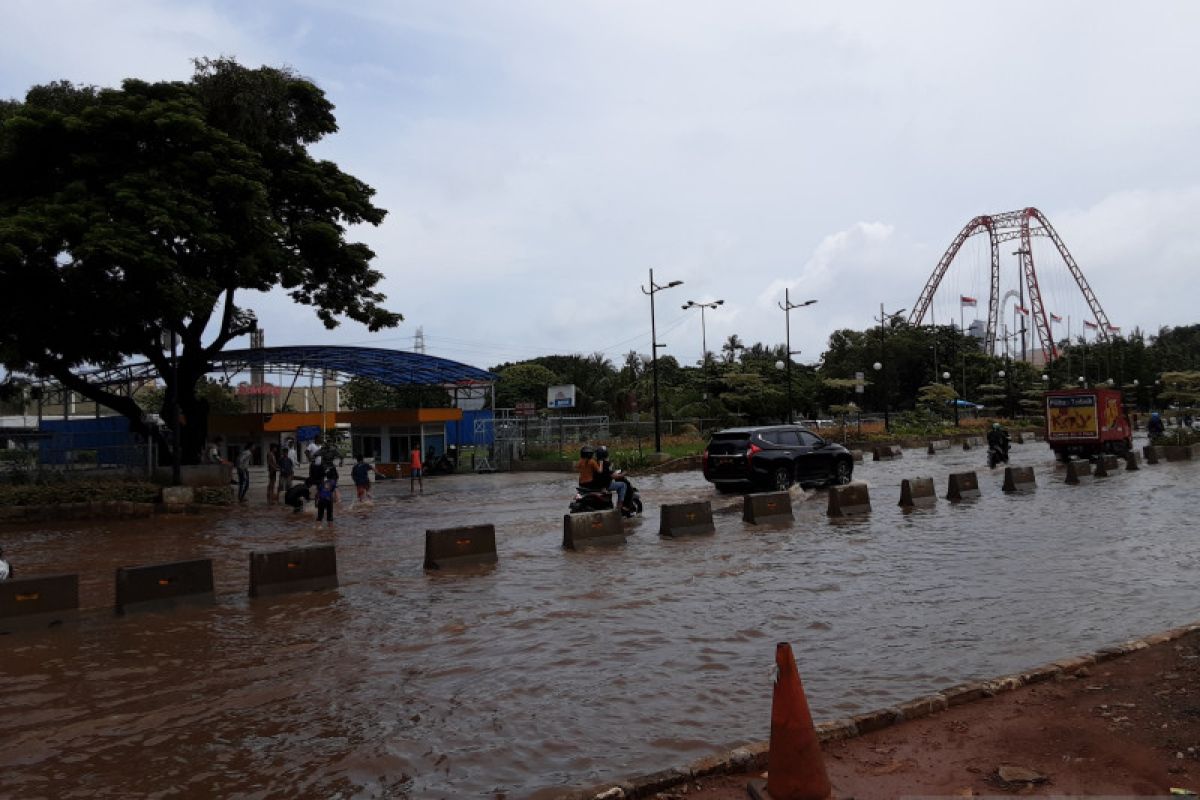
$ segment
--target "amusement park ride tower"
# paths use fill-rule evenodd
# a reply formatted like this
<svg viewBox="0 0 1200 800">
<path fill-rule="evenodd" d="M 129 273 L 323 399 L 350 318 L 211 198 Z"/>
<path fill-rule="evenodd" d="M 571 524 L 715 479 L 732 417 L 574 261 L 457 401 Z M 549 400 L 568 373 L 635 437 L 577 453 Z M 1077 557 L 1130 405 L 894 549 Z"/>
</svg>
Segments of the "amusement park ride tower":
<svg viewBox="0 0 1200 800">
<path fill-rule="evenodd" d="M 996 354 L 998 322 L 1003 301 L 1000 290 L 1000 244 L 1019 239 L 1019 248 L 1013 252 L 1018 256 L 1021 276 L 1021 293 L 1028 293 L 1029 305 L 1026 311 L 1022 300 L 1021 307 L 1032 320 L 1040 347 L 1042 363 L 1048 363 L 1058 357 L 1058 349 L 1052 334 L 1050 314 L 1045 308 L 1034 262 L 1032 237 L 1041 236 L 1050 239 L 1079 288 L 1090 310 L 1098 336 L 1107 341 L 1111 333 L 1115 331 L 1082 272 L 1059 235 L 1039 209 L 1030 207 L 1022 210 L 975 217 L 962 229 L 942 256 L 922 291 L 910 314 L 909 323 L 917 326 L 923 322 L 938 287 L 955 257 L 967 239 L 978 233 L 987 232 L 990 242 L 990 289 L 986 327 L 984 335 L 984 351 L 990 354 Z M 1025 351 L 1024 327 L 1022 323 L 1022 351 Z"/>
</svg>

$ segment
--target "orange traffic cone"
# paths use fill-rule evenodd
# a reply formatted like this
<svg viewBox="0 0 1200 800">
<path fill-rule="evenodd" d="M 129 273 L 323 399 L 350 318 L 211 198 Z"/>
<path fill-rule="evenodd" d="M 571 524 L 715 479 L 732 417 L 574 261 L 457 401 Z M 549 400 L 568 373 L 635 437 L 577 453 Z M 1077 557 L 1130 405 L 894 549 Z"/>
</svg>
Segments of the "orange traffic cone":
<svg viewBox="0 0 1200 800">
<path fill-rule="evenodd" d="M 832 796 L 831 785 L 827 775 L 811 715 L 790 645 L 786 642 L 777 644 L 776 659 L 778 673 L 774 687 L 771 722 L 771 734 L 768 758 L 768 774 L 765 797 L 775 800 L 826 800 Z M 762 797 L 760 787 L 753 784 L 749 788 L 751 796 Z"/>
</svg>

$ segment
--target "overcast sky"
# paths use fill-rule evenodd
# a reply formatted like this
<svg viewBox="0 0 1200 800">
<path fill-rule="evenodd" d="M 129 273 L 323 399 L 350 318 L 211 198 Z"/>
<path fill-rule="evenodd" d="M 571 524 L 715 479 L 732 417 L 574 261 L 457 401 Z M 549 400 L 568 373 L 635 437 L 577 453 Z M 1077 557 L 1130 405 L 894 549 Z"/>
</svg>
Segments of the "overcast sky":
<svg viewBox="0 0 1200 800">
<path fill-rule="evenodd" d="M 792 346 L 802 363 L 817 361 L 832 330 L 866 327 L 880 311 L 912 307 L 943 252 L 971 217 L 1033 206 L 1043 210 L 1066 242 L 1113 324 L 1128 329 L 1199 323 L 1194 266 L 1200 256 L 1200 4 L 1190 2 L 855 3 L 511 0 L 500 2 L 240 2 L 8 0 L 0 33 L 0 96 L 20 98 L 29 86 L 53 80 L 116 86 L 122 78 L 187 79 L 194 56 L 232 55 L 248 66 L 287 65 L 318 83 L 334 103 L 341 131 L 316 149 L 374 187 L 388 216 L 383 226 L 352 231 L 376 250 L 389 306 L 407 318 L 397 330 L 374 335 L 352 322 L 328 333 L 309 310 L 274 295 L 243 296 L 259 313 L 269 344 L 356 343 L 410 349 L 419 326 L 429 353 L 483 367 L 548 353 L 650 351 L 649 268 L 659 283 L 685 282 L 656 296 L 659 338 L 681 362 L 696 362 L 701 352 L 700 314 L 679 308 L 689 300 L 726 302 L 705 316 L 710 351 L 735 332 L 745 341 L 784 342 L 783 293 L 818 304 L 791 312 Z M 962 293 L 987 298 L 987 245 L 974 236 L 952 265 L 934 307 L 941 322 L 957 316 Z M 1035 252 L 1048 308 L 1079 323 L 1087 311 L 1060 257 L 1040 243 Z M 1016 288 L 1014 259 L 1005 245 L 1002 291 Z"/>
</svg>

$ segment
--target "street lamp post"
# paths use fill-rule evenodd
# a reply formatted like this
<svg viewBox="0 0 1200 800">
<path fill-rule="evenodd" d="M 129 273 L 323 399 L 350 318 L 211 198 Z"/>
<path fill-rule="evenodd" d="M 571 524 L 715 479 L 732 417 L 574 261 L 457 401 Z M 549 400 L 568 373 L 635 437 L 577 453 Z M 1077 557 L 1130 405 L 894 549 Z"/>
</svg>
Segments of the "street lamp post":
<svg viewBox="0 0 1200 800">
<path fill-rule="evenodd" d="M 172 377 L 171 409 L 169 413 L 172 415 L 172 486 L 181 486 L 180 427 L 180 417 L 178 397 L 179 385 L 178 378 L 177 333 L 172 329 L 171 334 L 171 355 Z"/>
<path fill-rule="evenodd" d="M 959 410 L 958 399 L 957 397 L 953 399 L 955 426 L 959 427 L 960 423 L 959 416 Z M 942 379 L 946 381 L 948 385 L 952 387 L 951 380 L 951 374 L 948 370 L 942 373 Z"/>
<path fill-rule="evenodd" d="M 792 355 L 801 352 L 792 350 L 790 344 L 790 311 L 795 308 L 799 308 L 815 304 L 817 300 L 811 299 L 801 303 L 791 303 L 790 298 L 790 290 L 785 287 L 785 303 L 778 305 L 785 313 L 786 351 L 786 370 L 788 413 L 787 420 L 789 424 L 793 422 L 792 378 L 791 373 Z"/>
<path fill-rule="evenodd" d="M 998 377 L 1004 380 L 1005 391 L 1004 400 L 1005 412 L 1011 420 L 1013 414 L 1011 408 L 1011 377 L 1008 371 L 1002 369 L 998 371 Z"/>
<path fill-rule="evenodd" d="M 682 285 L 682 281 L 672 281 L 665 285 L 659 285 L 654 282 L 653 270 L 652 267 L 649 271 L 649 282 L 650 288 L 641 287 L 642 292 L 650 297 L 652 328 L 652 380 L 654 423 L 655 453 L 661 453 L 661 442 L 660 411 L 658 389 L 657 360 L 657 351 L 660 346 L 657 342 L 656 333 L 654 295 L 661 290 Z"/>
<path fill-rule="evenodd" d="M 699 303 L 690 300 L 680 308 L 687 310 L 693 308 L 699 308 L 701 312 L 702 326 L 702 353 L 701 366 L 703 367 L 707 361 L 707 354 L 705 322 L 704 313 L 706 309 L 714 309 L 723 304 L 724 299 L 712 301 L 707 303 Z"/>
<path fill-rule="evenodd" d="M 885 424 L 885 431 L 890 431 L 889 407 L 886 390 L 886 382 L 882 372 L 883 364 L 877 361 L 872 366 L 874 371 L 879 374 L 880 380 L 881 391 L 883 395 Z"/>
<path fill-rule="evenodd" d="M 889 401 L 886 375 L 882 372 L 883 364 L 886 360 L 886 330 L 885 325 L 888 321 L 900 316 L 907 309 L 901 309 L 889 314 L 885 312 L 883 302 L 880 306 L 880 316 L 877 320 L 880 324 L 880 362 L 876 362 L 873 366 L 874 370 L 879 373 L 884 402 L 885 431 L 890 431 Z"/>
</svg>

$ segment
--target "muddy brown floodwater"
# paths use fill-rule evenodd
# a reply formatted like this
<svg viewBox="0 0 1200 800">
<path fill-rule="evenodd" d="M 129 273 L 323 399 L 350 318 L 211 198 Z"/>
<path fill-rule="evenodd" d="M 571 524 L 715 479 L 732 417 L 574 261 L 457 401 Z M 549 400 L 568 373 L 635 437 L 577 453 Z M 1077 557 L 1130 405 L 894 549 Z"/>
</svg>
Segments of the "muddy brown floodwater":
<svg viewBox="0 0 1200 800">
<path fill-rule="evenodd" d="M 0 540 L 22 576 L 79 571 L 84 612 L 78 625 L 0 637 L 0 766 L 4 794 L 16 797 L 523 797 L 556 787 L 585 786 L 673 766 L 768 735 L 774 643 L 792 641 L 816 719 L 873 709 L 964 680 L 998 675 L 1197 619 L 1199 551 L 1191 518 L 1199 467 L 1186 463 L 1146 466 L 1080 487 L 1065 485 L 1044 443 L 1013 446 L 1013 464 L 1035 466 L 1039 486 L 1033 495 L 1004 496 L 1001 472 L 983 468 L 984 450 L 907 454 L 901 461 L 859 464 L 856 476 L 872 486 L 875 511 L 866 519 L 836 523 L 826 519 L 824 492 L 807 493 L 791 526 L 759 528 L 742 523 L 739 499 L 716 494 L 696 472 L 639 478 L 647 516 L 631 522 L 626 546 L 576 553 L 561 550 L 561 525 L 571 486 L 569 476 L 537 474 L 458 476 L 427 481 L 425 496 L 411 499 L 405 485 L 382 485 L 374 508 L 340 512 L 335 530 L 313 530 L 310 518 L 258 506 L 202 517 L 6 528 Z M 219 600 L 212 607 L 112 616 L 115 567 L 202 557 L 214 559 Z M 341 589 L 251 601 L 246 597 L 248 552 L 336 543 Z M 427 573 L 421 569 L 425 529 L 488 522 L 496 524 L 499 565 L 463 573 Z M 906 514 L 896 507 L 901 478 L 932 474 L 942 495 L 949 472 L 978 468 L 983 498 Z M 711 498 L 717 535 L 672 541 L 656 535 L 660 504 Z"/>
</svg>

